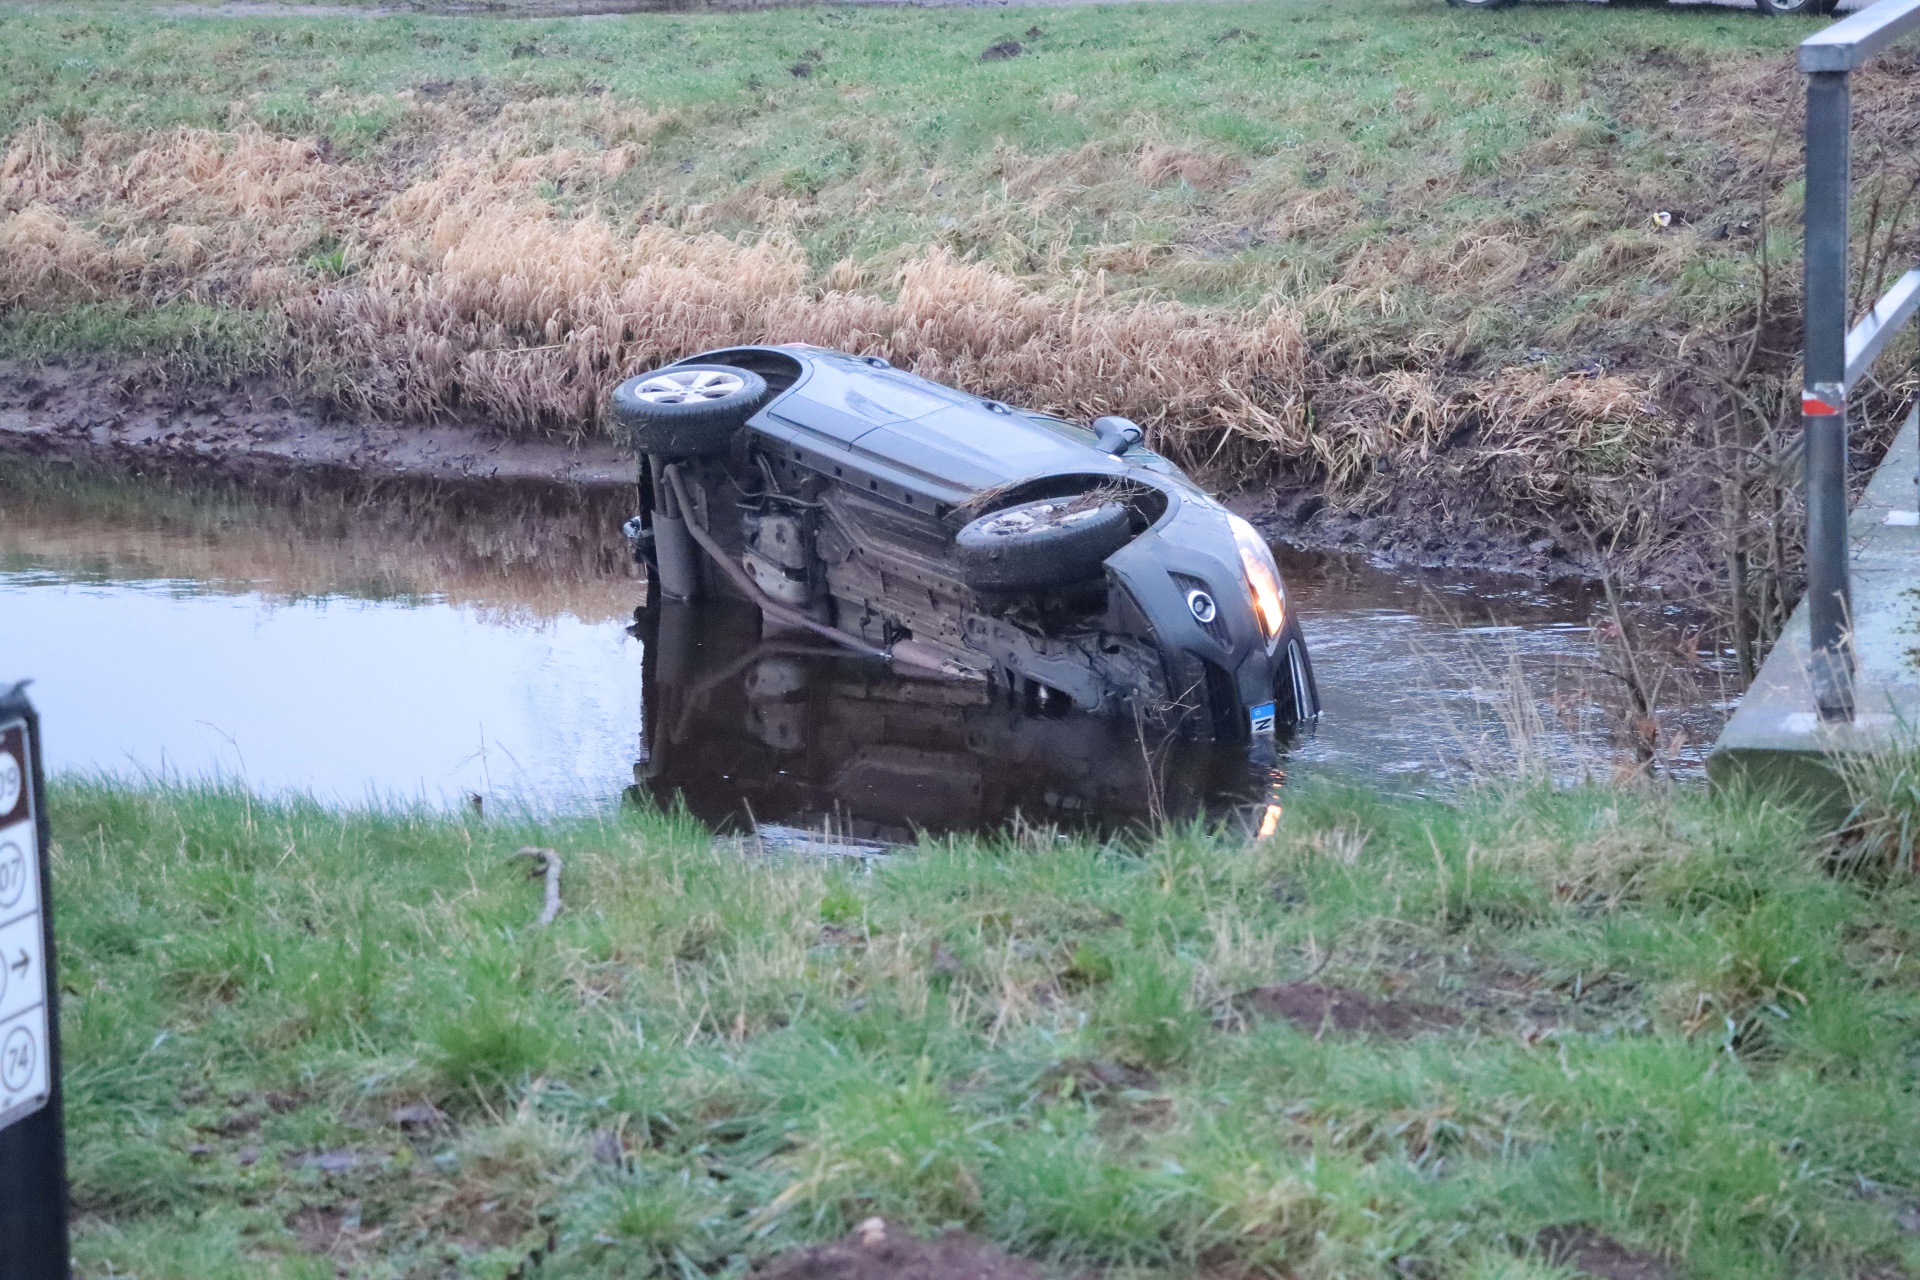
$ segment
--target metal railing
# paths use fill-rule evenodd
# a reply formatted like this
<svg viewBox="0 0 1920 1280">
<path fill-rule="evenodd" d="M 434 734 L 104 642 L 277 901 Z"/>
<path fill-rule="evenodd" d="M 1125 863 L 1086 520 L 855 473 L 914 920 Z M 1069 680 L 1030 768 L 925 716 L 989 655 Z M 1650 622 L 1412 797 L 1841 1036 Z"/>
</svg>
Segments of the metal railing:
<svg viewBox="0 0 1920 1280">
<path fill-rule="evenodd" d="M 1847 502 L 1847 396 L 1900 327 L 1920 311 L 1920 268 L 1904 274 L 1849 333 L 1847 311 L 1850 73 L 1877 53 L 1920 28 L 1920 0 L 1881 0 L 1806 39 L 1798 48 L 1798 67 L 1807 77 L 1803 392 L 1802 405 L 1806 457 L 1807 559 L 1811 676 L 1816 707 L 1824 719 L 1851 719 L 1854 711 Z"/>
</svg>

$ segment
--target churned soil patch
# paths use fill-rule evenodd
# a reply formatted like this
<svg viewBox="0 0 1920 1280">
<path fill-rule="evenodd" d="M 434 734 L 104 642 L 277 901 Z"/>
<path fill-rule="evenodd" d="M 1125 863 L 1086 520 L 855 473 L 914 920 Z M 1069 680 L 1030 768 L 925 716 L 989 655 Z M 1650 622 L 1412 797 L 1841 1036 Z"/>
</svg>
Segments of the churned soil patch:
<svg viewBox="0 0 1920 1280">
<path fill-rule="evenodd" d="M 1069 1093 L 1073 1096 L 1090 1097 L 1130 1090 L 1147 1091 L 1156 1087 L 1156 1079 L 1152 1073 L 1140 1068 L 1106 1059 L 1077 1057 L 1067 1059 L 1055 1064 L 1042 1074 L 1039 1083 L 1043 1088 Z"/>
<path fill-rule="evenodd" d="M 1238 1003 L 1243 1012 L 1251 1015 L 1282 1018 L 1316 1035 L 1329 1030 L 1404 1038 L 1458 1024 L 1458 1015 L 1442 1007 L 1378 997 L 1351 988 L 1302 981 L 1255 988 L 1240 996 Z"/>
<path fill-rule="evenodd" d="M 1586 1226 L 1559 1226 L 1542 1231 L 1536 1240 L 1551 1263 L 1568 1268 L 1578 1274 L 1606 1280 L 1671 1280 L 1674 1269 L 1658 1255 L 1629 1247 Z"/>
<path fill-rule="evenodd" d="M 932 1240 L 922 1240 L 879 1218 L 866 1220 L 839 1242 L 787 1251 L 753 1274 L 764 1280 L 1044 1280 L 1044 1273 L 1031 1263 L 1012 1256 L 971 1235 L 957 1231 Z"/>
<path fill-rule="evenodd" d="M 294 1233 L 302 1249 L 311 1253 L 339 1256 L 352 1255 L 362 1247 L 376 1243 L 384 1234 L 382 1227 L 361 1227 L 360 1206 L 356 1201 L 338 1205 L 305 1204 L 286 1218 L 286 1225 Z"/>
</svg>

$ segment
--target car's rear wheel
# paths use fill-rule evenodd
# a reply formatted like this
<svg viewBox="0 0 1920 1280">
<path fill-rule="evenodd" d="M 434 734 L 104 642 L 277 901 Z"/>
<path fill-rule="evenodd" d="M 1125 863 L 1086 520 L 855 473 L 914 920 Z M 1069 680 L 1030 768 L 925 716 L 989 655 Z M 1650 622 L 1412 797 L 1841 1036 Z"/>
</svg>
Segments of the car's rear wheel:
<svg viewBox="0 0 1920 1280">
<path fill-rule="evenodd" d="M 1128 509 L 1118 501 L 1083 494 L 1021 503 L 975 518 L 957 533 L 955 543 L 962 579 L 972 589 L 984 591 L 1031 591 L 1065 586 L 1096 576 L 1103 561 L 1131 538 L 1132 524 Z"/>
<path fill-rule="evenodd" d="M 736 433 L 768 397 L 766 380 L 751 370 L 716 364 L 681 364 L 629 379 L 616 388 L 611 398 L 611 414 L 636 452 L 664 458 L 703 457 L 726 453 Z"/>
<path fill-rule="evenodd" d="M 1756 0 L 1756 11 L 1763 16 L 1827 16 L 1833 14 L 1838 0 Z"/>
</svg>

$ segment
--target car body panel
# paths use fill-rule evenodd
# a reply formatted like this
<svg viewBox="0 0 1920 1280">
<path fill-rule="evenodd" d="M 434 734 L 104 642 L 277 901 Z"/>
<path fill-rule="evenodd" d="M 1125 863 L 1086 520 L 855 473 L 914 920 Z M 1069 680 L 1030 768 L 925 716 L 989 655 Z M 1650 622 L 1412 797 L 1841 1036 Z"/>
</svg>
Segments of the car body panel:
<svg viewBox="0 0 1920 1280">
<path fill-rule="evenodd" d="M 694 357 L 682 363 L 737 363 L 762 373 L 776 390 L 745 424 L 780 467 L 798 467 L 880 506 L 862 520 L 874 528 L 853 538 L 847 551 L 875 571 L 828 566 L 820 576 L 836 594 L 862 586 L 858 633 L 870 639 L 887 590 L 914 590 L 893 616 L 906 635 L 935 634 L 972 652 L 969 659 L 1070 695 L 1076 704 L 1089 709 L 1124 701 L 1142 686 L 1114 674 L 1123 663 L 1099 655 L 1122 653 L 1132 634 L 1108 633 L 1113 618 L 1071 637 L 1033 631 L 1025 640 L 1019 623 L 985 617 L 989 600 L 928 631 L 927 603 L 951 594 L 935 587 L 956 568 L 943 559 L 955 528 L 943 523 L 952 509 L 980 493 L 1010 485 L 1039 494 L 1049 480 L 1061 484 L 1051 492 L 1075 492 L 1108 478 L 1151 488 L 1166 500 L 1148 526 L 1105 560 L 1109 593 L 1125 597 L 1125 613 L 1161 655 L 1166 670 L 1149 683 L 1178 703 L 1198 684 L 1217 734 L 1233 733 L 1267 704 L 1282 703 L 1284 720 L 1317 715 L 1310 665 L 1290 603 L 1281 636 L 1267 638 L 1254 609 L 1228 511 L 1170 461 L 1140 446 L 1116 456 L 1098 447 L 1091 429 L 942 386 L 872 357 L 796 346 L 731 348 Z M 1197 588 L 1210 595 L 1218 612 L 1204 621 L 1195 614 L 1190 595 Z M 841 499 L 822 508 L 838 513 L 863 509 Z M 1062 663 L 1085 665 L 1085 678 Z M 962 602 L 972 594 L 952 581 Z"/>
<path fill-rule="evenodd" d="M 1030 428 L 1023 431 L 1004 431 L 994 414 L 954 407 L 910 423 L 876 428 L 858 441 L 854 450 L 865 458 L 930 478 L 943 477 L 971 492 L 1021 480 L 1061 474 L 1124 472 L 1124 468 L 1105 465 L 1087 457 L 1084 450 Z"/>
<path fill-rule="evenodd" d="M 772 398 L 749 425 L 778 433 L 783 425 L 799 437 L 847 448 L 866 462 L 925 477 L 930 489 L 971 491 L 1046 475 L 1091 472 L 1124 473 L 1129 467 L 1092 447 L 1091 432 L 1083 445 L 1028 415 L 869 359 L 789 346 L 778 350 L 808 366 L 806 374 Z M 732 351 L 694 357 L 685 364 L 724 360 Z"/>
</svg>

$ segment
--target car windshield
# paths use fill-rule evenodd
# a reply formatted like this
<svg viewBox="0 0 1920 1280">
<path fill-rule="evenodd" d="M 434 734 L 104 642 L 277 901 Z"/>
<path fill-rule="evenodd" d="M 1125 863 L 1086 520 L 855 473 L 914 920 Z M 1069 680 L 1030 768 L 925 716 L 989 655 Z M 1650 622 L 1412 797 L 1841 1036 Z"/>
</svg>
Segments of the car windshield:
<svg viewBox="0 0 1920 1280">
<path fill-rule="evenodd" d="M 1095 445 L 1098 437 L 1091 427 L 1049 415 L 1023 409 L 1020 414 L 1030 421 L 1045 427 L 1080 444 Z M 1174 474 L 1173 466 L 1156 452 L 1142 445 L 1135 445 L 1126 452 L 1125 459 L 1159 472 Z"/>
<path fill-rule="evenodd" d="M 1021 414 L 1030 421 L 1051 429 L 1079 443 L 1087 443 L 1095 438 L 1092 429 L 1051 415 L 1022 410 Z"/>
</svg>

